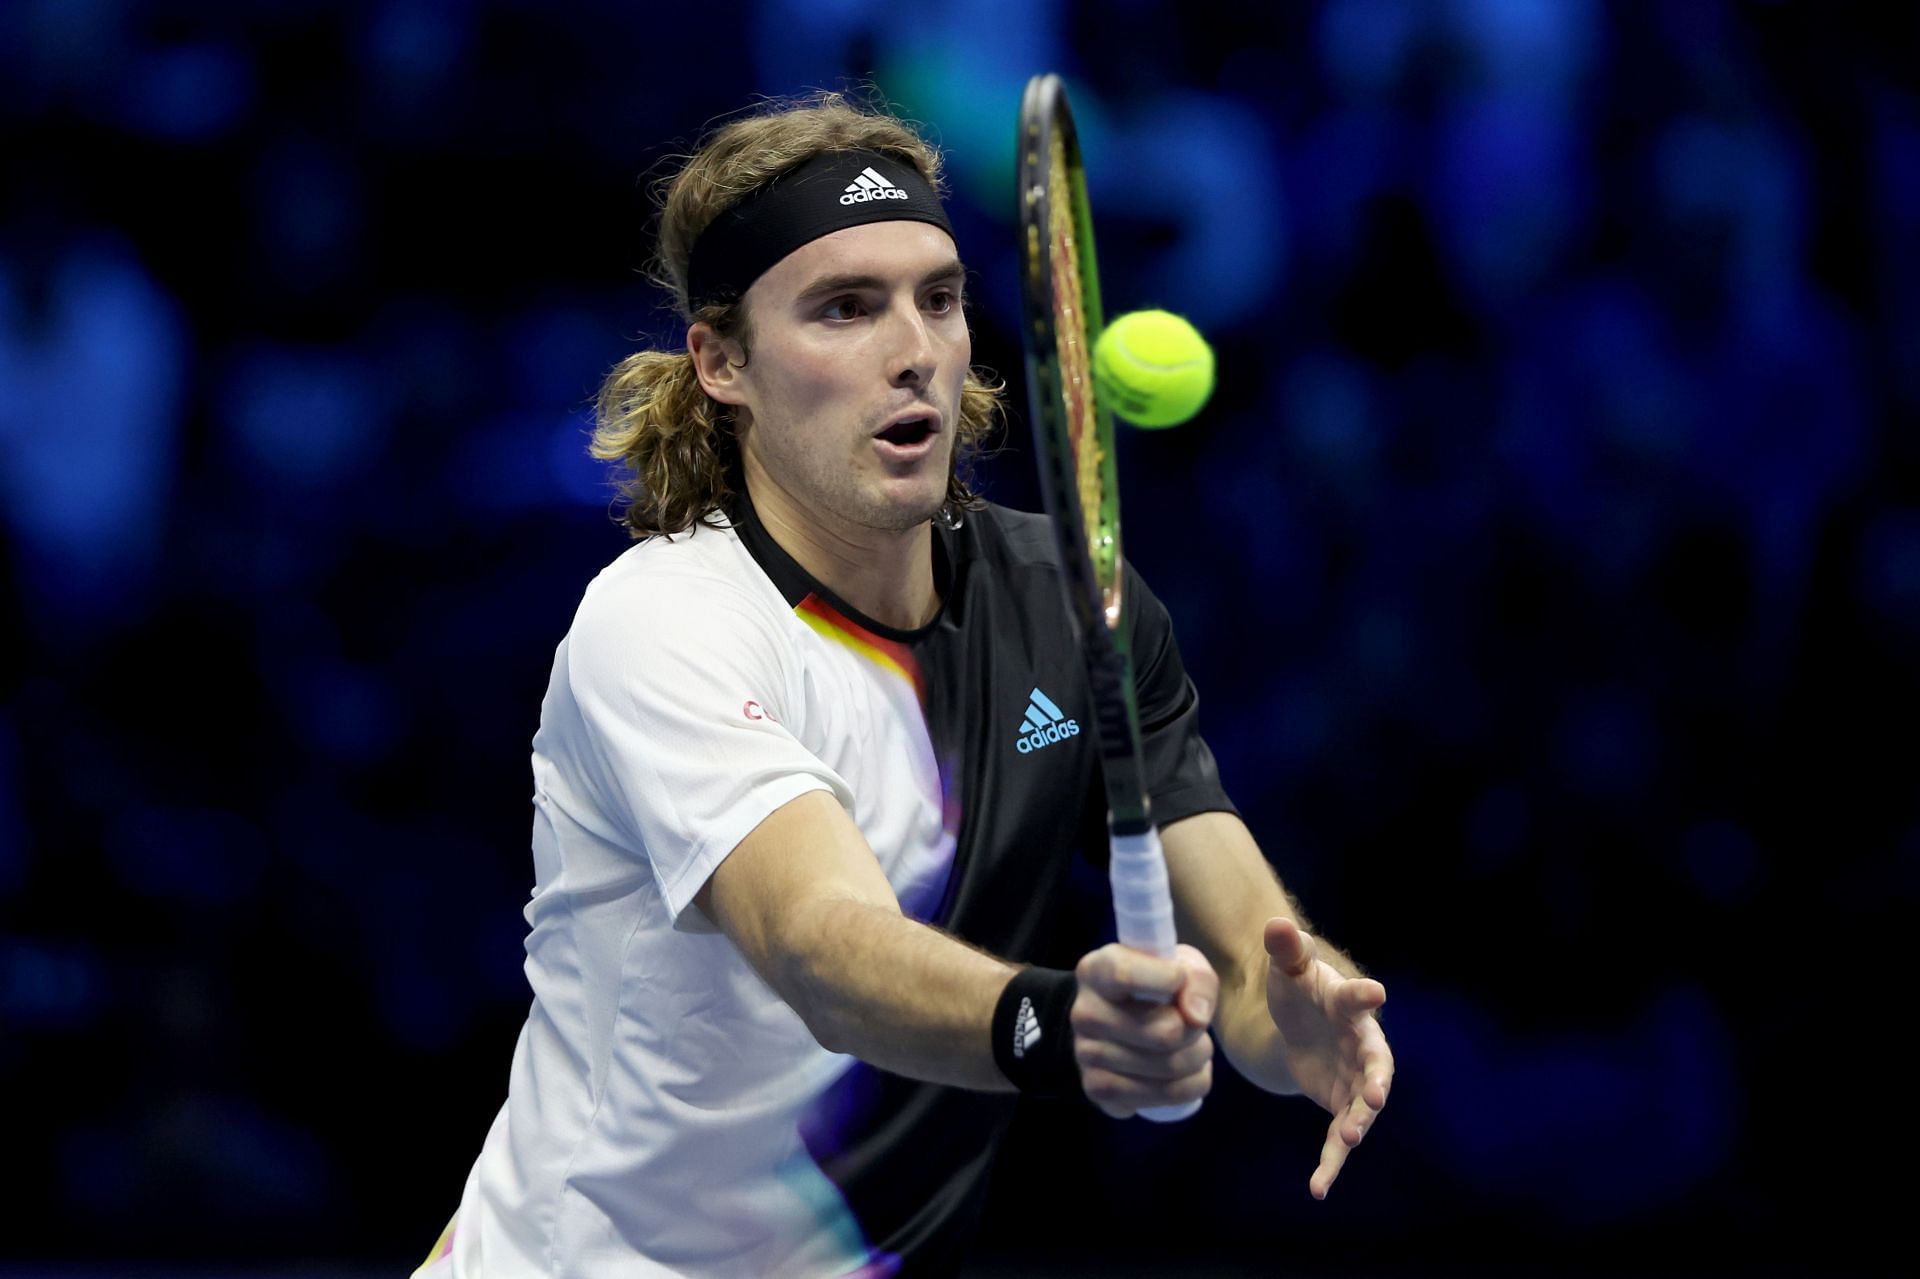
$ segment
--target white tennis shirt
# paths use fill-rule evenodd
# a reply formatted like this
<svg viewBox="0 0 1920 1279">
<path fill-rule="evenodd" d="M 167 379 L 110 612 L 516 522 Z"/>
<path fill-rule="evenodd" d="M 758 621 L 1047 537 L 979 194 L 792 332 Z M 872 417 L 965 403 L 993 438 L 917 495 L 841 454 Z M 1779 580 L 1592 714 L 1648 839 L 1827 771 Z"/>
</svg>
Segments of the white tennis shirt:
<svg viewBox="0 0 1920 1279">
<path fill-rule="evenodd" d="M 958 527 L 933 529 L 940 616 L 915 631 L 891 630 L 837 599 L 776 544 L 743 499 L 734 525 L 634 545 L 593 581 L 557 654 L 533 751 L 535 883 L 525 966 L 536 998 L 514 1055 L 509 1096 L 468 1179 L 459 1210 L 423 1277 L 951 1274 L 985 1202 L 988 1172 L 1016 1099 L 913 1080 L 826 1051 L 691 903 L 712 870 L 767 814 L 809 789 L 831 792 L 862 831 L 906 912 L 1011 961 L 1067 968 L 1096 940 L 1071 918 L 1075 857 L 1104 865 L 1106 826 L 1085 664 L 1063 598 L 1058 548 L 1048 520 L 985 503 Z M 1129 567 L 1123 608 L 1143 737 L 1142 767 L 1157 821 L 1231 807 L 1198 726 L 1198 704 L 1163 607 Z"/>
<path fill-rule="evenodd" d="M 692 903 L 719 862 L 768 815 L 801 793 L 825 789 L 849 811 L 907 909 L 939 892 L 953 861 L 954 833 L 943 823 L 941 782 L 908 654 L 825 607 L 790 606 L 730 527 L 644 541 L 625 552 L 592 581 L 556 656 L 533 747 L 535 888 L 529 905 L 526 971 L 536 996 L 513 1058 L 510 1091 L 468 1179 L 453 1227 L 426 1273 L 490 1279 L 541 1276 L 839 1274 L 867 1265 L 870 1250 L 840 1193 L 809 1156 L 798 1127 L 802 1114 L 854 1061 L 827 1051 Z"/>
</svg>

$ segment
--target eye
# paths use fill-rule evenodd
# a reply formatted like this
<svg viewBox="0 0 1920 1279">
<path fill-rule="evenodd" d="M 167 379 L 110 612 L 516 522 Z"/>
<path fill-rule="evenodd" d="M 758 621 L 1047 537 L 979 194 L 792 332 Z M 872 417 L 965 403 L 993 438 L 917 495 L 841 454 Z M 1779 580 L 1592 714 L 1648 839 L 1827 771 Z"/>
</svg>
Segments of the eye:
<svg viewBox="0 0 1920 1279">
<path fill-rule="evenodd" d="M 927 303 L 929 309 L 936 314 L 944 315 L 961 308 L 964 301 L 958 291 L 950 288 L 939 288 L 929 295 Z"/>
<path fill-rule="evenodd" d="M 846 295 L 834 299 L 823 308 L 822 314 L 823 318 L 838 320 L 853 320 L 865 312 L 859 299 L 851 295 Z"/>
</svg>

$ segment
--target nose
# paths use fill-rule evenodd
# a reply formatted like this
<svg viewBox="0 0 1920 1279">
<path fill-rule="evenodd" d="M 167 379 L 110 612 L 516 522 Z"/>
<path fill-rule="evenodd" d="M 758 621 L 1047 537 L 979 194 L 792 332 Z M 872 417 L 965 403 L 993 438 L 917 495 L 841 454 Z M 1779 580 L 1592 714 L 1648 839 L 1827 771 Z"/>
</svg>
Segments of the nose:
<svg viewBox="0 0 1920 1279">
<path fill-rule="evenodd" d="M 925 318 L 916 304 L 893 308 L 899 318 L 894 327 L 894 339 L 889 355 L 892 383 L 897 386 L 925 386 L 931 381 L 937 362 L 935 346 Z"/>
</svg>

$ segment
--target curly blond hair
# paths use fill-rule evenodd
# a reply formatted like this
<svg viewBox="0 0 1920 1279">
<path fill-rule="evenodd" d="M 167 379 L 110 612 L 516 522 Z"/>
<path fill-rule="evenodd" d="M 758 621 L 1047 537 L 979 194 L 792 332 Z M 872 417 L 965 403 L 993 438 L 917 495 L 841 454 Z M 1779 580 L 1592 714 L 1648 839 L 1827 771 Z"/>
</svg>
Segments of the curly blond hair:
<svg viewBox="0 0 1920 1279">
<path fill-rule="evenodd" d="M 764 184 L 825 152 L 870 149 L 913 166 L 936 192 L 943 191 L 941 154 L 905 123 L 887 112 L 855 103 L 836 92 L 772 104 L 716 130 L 657 188 L 661 228 L 649 278 L 671 295 L 683 322 L 710 324 L 720 335 L 750 347 L 752 338 L 743 301 L 691 306 L 686 288 L 693 243 L 716 217 Z M 620 485 L 621 518 L 635 539 L 681 532 L 713 518 L 743 487 L 736 419 L 731 408 L 710 398 L 699 384 L 689 352 L 642 350 L 621 359 L 606 378 L 597 396 L 596 425 L 590 449 L 596 459 L 623 462 L 629 474 Z M 976 448 L 1002 418 L 1002 384 L 988 370 L 974 368 L 964 382 L 946 503 L 958 509 L 982 505 L 965 472 Z"/>
</svg>

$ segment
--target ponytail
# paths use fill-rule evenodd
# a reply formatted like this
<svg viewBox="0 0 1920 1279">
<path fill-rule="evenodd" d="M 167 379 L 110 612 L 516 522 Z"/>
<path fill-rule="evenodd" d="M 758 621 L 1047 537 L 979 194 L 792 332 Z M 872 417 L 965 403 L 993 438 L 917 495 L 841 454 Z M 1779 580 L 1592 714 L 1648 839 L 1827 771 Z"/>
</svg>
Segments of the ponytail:
<svg viewBox="0 0 1920 1279">
<path fill-rule="evenodd" d="M 623 460 L 630 474 L 619 486 L 625 508 L 623 519 L 635 538 L 686 531 L 697 522 L 706 522 L 731 499 L 740 484 L 738 447 L 731 411 L 708 396 L 699 383 L 690 353 L 639 351 L 620 360 L 603 384 L 597 399 L 596 426 L 589 452 L 598 460 Z"/>
</svg>

